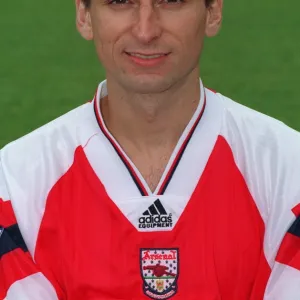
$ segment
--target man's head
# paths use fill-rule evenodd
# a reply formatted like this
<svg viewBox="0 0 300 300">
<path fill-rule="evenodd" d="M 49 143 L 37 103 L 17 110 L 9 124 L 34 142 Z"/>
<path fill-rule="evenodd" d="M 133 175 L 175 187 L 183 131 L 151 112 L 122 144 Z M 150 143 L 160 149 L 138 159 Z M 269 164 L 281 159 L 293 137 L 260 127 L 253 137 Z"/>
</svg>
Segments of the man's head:
<svg viewBox="0 0 300 300">
<path fill-rule="evenodd" d="M 129 91 L 139 93 L 156 93 L 164 91 L 186 79 L 189 75 L 194 74 L 198 75 L 198 63 L 203 47 L 204 37 L 216 35 L 220 27 L 222 16 L 222 8 L 223 0 L 76 0 L 77 14 L 77 27 L 82 36 L 88 40 L 94 40 L 99 58 L 105 68 L 108 80 L 113 81 Z"/>
</svg>

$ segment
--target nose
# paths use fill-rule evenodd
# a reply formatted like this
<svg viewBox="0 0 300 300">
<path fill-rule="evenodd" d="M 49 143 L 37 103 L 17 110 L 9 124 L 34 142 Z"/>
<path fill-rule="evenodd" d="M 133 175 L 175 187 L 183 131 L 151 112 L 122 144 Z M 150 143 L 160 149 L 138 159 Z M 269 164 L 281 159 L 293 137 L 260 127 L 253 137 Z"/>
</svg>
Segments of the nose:
<svg viewBox="0 0 300 300">
<path fill-rule="evenodd" d="M 148 44 L 157 39 L 161 34 L 161 27 L 159 23 L 159 14 L 158 9 L 151 3 L 146 4 L 140 4 L 137 8 L 135 13 L 136 21 L 134 25 L 132 30 L 133 34 L 140 42 L 144 44 Z"/>
</svg>

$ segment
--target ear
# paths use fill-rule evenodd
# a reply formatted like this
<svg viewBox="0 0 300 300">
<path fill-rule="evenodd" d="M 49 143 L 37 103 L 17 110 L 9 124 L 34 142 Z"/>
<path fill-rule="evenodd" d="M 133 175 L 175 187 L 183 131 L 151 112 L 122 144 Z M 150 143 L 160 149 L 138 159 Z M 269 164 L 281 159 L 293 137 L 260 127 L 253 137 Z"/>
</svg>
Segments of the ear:
<svg viewBox="0 0 300 300">
<path fill-rule="evenodd" d="M 207 37 L 211 37 L 216 35 L 219 31 L 221 26 L 222 19 L 223 1 L 224 0 L 213 0 L 212 2 L 207 9 L 208 11 L 206 23 L 206 28 L 205 32 Z"/>
<path fill-rule="evenodd" d="M 76 25 L 77 29 L 83 38 L 87 40 L 92 40 L 93 38 L 93 33 L 91 19 L 90 12 L 88 8 L 86 8 L 86 7 L 82 1 L 83 0 L 75 0 L 76 8 Z"/>
</svg>

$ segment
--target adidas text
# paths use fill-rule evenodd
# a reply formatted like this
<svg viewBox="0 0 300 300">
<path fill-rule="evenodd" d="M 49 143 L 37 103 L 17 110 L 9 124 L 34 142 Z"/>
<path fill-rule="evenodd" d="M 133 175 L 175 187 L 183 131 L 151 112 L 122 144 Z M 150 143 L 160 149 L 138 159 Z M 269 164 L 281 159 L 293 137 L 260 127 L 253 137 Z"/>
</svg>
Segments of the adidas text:
<svg viewBox="0 0 300 300">
<path fill-rule="evenodd" d="M 139 228 L 159 228 L 172 227 L 172 214 L 168 214 L 170 215 L 159 215 L 151 216 L 153 215 L 148 216 L 144 216 L 139 218 Z"/>
</svg>

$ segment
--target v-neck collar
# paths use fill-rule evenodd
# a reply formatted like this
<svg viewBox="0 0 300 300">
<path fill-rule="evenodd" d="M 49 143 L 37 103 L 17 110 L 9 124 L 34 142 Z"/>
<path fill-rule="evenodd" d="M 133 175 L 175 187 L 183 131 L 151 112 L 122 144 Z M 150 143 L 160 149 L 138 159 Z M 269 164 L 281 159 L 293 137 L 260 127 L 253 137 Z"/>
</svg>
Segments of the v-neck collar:
<svg viewBox="0 0 300 300">
<path fill-rule="evenodd" d="M 109 131 L 106 126 L 101 112 L 100 105 L 101 99 L 107 95 L 107 88 L 106 81 L 102 82 L 97 91 L 93 101 L 95 115 L 101 131 L 110 143 L 128 171 L 137 188 L 142 196 L 163 195 L 167 188 L 177 168 L 191 138 L 196 128 L 200 121 L 205 109 L 206 103 L 206 97 L 204 88 L 201 80 L 199 80 L 200 88 L 200 96 L 199 103 L 196 110 L 181 136 L 169 159 L 168 163 L 156 188 L 153 193 L 138 169 L 130 159 L 117 141 Z"/>
</svg>

